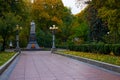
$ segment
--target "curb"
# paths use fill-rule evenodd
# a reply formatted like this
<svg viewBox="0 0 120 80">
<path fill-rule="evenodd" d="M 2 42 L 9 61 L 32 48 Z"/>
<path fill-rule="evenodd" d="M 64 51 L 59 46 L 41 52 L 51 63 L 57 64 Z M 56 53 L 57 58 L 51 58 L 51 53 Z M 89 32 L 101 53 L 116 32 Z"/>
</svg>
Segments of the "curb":
<svg viewBox="0 0 120 80">
<path fill-rule="evenodd" d="M 74 59 L 87 63 L 100 67 L 105 69 L 119 73 L 120 73 L 120 66 L 114 65 L 107 63 L 94 60 L 86 58 L 75 56 L 67 54 L 64 54 L 59 52 L 55 52 L 55 54 L 58 54 L 64 56 L 69 57 L 73 59 Z"/>
<path fill-rule="evenodd" d="M 0 76 L 10 64 L 19 54 L 20 53 L 16 53 L 13 57 L 9 59 L 6 63 L 1 66 L 0 67 Z"/>
</svg>

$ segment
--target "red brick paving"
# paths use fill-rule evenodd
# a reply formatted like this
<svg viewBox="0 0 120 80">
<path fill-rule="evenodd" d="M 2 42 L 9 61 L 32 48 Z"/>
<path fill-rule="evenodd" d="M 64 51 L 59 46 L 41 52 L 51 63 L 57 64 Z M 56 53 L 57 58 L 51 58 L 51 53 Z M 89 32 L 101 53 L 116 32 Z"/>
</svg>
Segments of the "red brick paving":
<svg viewBox="0 0 120 80">
<path fill-rule="evenodd" d="M 20 60 L 19 60 L 15 68 L 11 74 L 9 78 L 9 80 L 120 80 L 120 74 L 115 73 L 110 71 L 108 71 L 101 69 L 98 67 L 87 64 L 70 58 L 65 57 L 55 54 L 51 54 L 50 51 L 25 51 L 21 53 Z"/>
</svg>

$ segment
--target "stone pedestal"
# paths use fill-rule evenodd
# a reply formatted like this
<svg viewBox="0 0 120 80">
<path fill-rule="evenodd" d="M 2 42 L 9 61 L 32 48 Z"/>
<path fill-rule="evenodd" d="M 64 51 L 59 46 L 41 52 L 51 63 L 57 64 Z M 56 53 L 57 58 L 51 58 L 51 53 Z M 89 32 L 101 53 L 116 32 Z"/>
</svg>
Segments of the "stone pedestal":
<svg viewBox="0 0 120 80">
<path fill-rule="evenodd" d="M 40 49 L 40 48 L 37 42 L 35 32 L 35 24 L 32 20 L 31 24 L 31 28 L 30 33 L 29 42 L 27 46 L 27 49 Z"/>
</svg>

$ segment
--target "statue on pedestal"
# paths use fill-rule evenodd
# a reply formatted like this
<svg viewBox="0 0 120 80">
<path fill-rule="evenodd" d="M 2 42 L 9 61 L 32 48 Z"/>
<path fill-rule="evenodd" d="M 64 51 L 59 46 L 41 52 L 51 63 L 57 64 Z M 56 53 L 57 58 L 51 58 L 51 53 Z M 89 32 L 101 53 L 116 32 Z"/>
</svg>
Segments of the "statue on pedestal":
<svg viewBox="0 0 120 80">
<path fill-rule="evenodd" d="M 35 24 L 33 20 L 30 24 L 31 26 L 31 30 L 30 31 L 31 33 L 35 33 Z"/>
<path fill-rule="evenodd" d="M 40 48 L 36 40 L 35 29 L 35 22 L 33 20 L 30 24 L 31 28 L 30 29 L 30 33 L 29 42 L 27 46 L 27 49 L 40 49 Z"/>
</svg>

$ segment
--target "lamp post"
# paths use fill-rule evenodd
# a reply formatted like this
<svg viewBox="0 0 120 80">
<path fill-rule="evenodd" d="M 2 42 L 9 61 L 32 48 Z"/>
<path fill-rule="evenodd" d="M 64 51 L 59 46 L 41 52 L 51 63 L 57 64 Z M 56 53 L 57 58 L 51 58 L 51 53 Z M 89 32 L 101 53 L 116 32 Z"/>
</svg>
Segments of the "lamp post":
<svg viewBox="0 0 120 80">
<path fill-rule="evenodd" d="M 23 28 L 18 25 L 16 25 L 16 51 L 20 53 L 21 53 L 21 51 L 19 45 L 19 31 Z"/>
<path fill-rule="evenodd" d="M 56 51 L 55 47 L 56 49 L 55 44 L 55 32 L 58 28 L 58 26 L 57 28 L 54 24 L 53 27 L 48 28 L 52 31 L 53 40 L 52 38 L 52 46 L 51 53 L 54 53 L 55 49 Z"/>
</svg>

